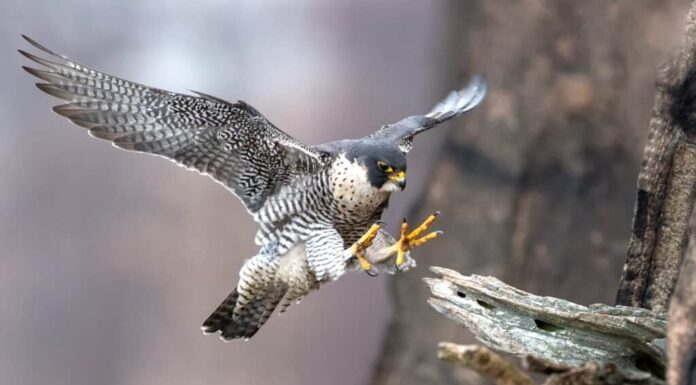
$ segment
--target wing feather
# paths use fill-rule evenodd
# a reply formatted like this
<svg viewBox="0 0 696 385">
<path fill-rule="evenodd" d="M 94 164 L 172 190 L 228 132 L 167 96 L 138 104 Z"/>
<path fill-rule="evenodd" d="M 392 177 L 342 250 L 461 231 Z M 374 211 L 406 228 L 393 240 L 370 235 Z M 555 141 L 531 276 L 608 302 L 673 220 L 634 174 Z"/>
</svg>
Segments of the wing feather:
<svg viewBox="0 0 696 385">
<path fill-rule="evenodd" d="M 174 93 L 118 78 L 83 66 L 47 48 L 27 37 L 22 36 L 32 45 L 53 59 L 49 60 L 21 50 L 21 54 L 45 68 L 21 67 L 27 72 L 42 81 L 36 85 L 40 90 L 67 102 L 53 108 L 56 113 L 65 117 L 77 125 L 86 128 L 93 137 L 110 141 L 119 148 L 158 155 L 209 176 L 226 187 L 241 199 L 249 211 L 253 213 L 259 210 L 267 199 L 283 185 L 317 171 L 326 166 L 327 156 L 302 144 L 279 129 L 254 108 L 243 102 L 231 103 L 212 96 L 196 92 L 196 96 Z"/>
<path fill-rule="evenodd" d="M 476 76 L 464 89 L 450 92 L 446 98 L 435 106 L 430 112 L 425 115 L 416 115 L 405 118 L 395 123 L 383 126 L 377 131 L 367 137 L 371 139 L 379 139 L 392 141 L 398 145 L 404 153 L 408 152 L 412 145 L 412 140 L 415 135 L 432 128 L 448 120 L 458 116 L 474 108 L 485 98 L 487 91 L 487 84 L 482 76 Z"/>
</svg>

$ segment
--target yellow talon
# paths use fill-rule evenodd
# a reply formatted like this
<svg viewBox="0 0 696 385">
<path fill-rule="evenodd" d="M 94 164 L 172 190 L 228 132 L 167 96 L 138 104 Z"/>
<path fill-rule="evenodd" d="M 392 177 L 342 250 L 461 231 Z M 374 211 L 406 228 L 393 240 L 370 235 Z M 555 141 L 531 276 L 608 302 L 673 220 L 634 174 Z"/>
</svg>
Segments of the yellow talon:
<svg viewBox="0 0 696 385">
<path fill-rule="evenodd" d="M 373 224 L 368 231 L 356 242 L 362 250 L 367 249 L 372 243 L 377 234 L 381 227 L 379 224 Z"/>
<path fill-rule="evenodd" d="M 360 265 L 363 270 L 368 271 L 372 270 L 372 264 L 362 255 L 357 255 L 358 260 Z"/>
<path fill-rule="evenodd" d="M 423 223 L 409 234 L 408 238 L 412 240 L 414 239 L 423 232 L 435 221 L 439 214 L 439 212 L 436 212 L 430 215 L 429 215 Z"/>
<path fill-rule="evenodd" d="M 397 250 L 397 257 L 395 262 L 397 266 L 398 267 L 404 264 L 405 260 L 405 252 L 402 247 L 398 247 Z"/>
<path fill-rule="evenodd" d="M 411 247 L 417 247 L 421 246 L 431 240 L 436 238 L 443 233 L 440 231 L 436 231 L 430 233 L 419 239 L 415 240 L 411 242 Z"/>
<path fill-rule="evenodd" d="M 408 233 L 408 225 L 405 219 L 402 224 L 400 238 L 393 247 L 396 249 L 397 255 L 395 263 L 398 269 L 405 263 L 405 256 L 406 252 L 413 248 L 421 246 L 426 243 L 442 234 L 441 231 L 432 232 L 420 238 L 416 239 L 423 232 L 434 222 L 439 214 L 439 212 L 430 215 L 423 223 L 410 233 Z"/>
<path fill-rule="evenodd" d="M 395 262 L 397 266 L 401 266 L 405 261 L 405 254 L 409 249 L 408 223 L 404 217 L 404 221 L 402 222 L 401 229 L 400 239 L 398 240 L 396 245 L 397 257 Z"/>
<path fill-rule="evenodd" d="M 378 233 L 381 227 L 379 224 L 373 224 L 368 230 L 358 241 L 354 243 L 351 250 L 354 256 L 357 258 L 362 269 L 366 271 L 369 275 L 373 275 L 372 269 L 372 265 L 365 257 L 365 251 L 371 246 L 374 239 Z"/>
</svg>

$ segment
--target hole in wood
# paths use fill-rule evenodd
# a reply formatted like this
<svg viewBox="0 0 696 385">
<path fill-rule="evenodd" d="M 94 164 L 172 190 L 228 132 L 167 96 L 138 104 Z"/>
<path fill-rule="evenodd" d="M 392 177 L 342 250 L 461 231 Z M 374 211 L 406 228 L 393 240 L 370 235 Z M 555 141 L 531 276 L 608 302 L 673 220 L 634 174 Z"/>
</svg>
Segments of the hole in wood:
<svg viewBox="0 0 696 385">
<path fill-rule="evenodd" d="M 465 293 L 461 291 L 458 291 L 456 292 L 457 296 L 458 296 L 462 298 L 466 298 L 466 293 Z"/>
<path fill-rule="evenodd" d="M 549 332 L 553 332 L 555 331 L 562 330 L 563 328 L 559 326 L 541 320 L 535 319 L 534 321 L 537 327 L 542 330 Z"/>
<path fill-rule="evenodd" d="M 495 308 L 494 306 L 488 303 L 481 300 L 477 300 L 477 303 L 481 306 L 485 308 L 490 310 Z"/>
<path fill-rule="evenodd" d="M 636 368 L 642 371 L 653 374 L 652 376 L 663 379 L 665 379 L 665 369 L 664 365 L 656 360 L 652 357 L 646 354 L 642 353 L 638 353 L 635 357 L 635 364 Z"/>
</svg>

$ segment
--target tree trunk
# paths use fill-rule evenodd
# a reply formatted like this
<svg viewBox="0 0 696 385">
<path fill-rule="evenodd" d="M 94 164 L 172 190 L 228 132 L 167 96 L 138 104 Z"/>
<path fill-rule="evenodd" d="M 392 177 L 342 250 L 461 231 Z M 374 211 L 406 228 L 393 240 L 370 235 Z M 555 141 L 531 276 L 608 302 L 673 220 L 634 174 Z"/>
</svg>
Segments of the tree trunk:
<svg viewBox="0 0 696 385">
<path fill-rule="evenodd" d="M 649 129 L 648 142 L 645 148 L 642 165 L 638 180 L 638 188 L 630 243 L 617 297 L 617 305 L 644 307 L 660 311 L 667 310 L 670 298 L 675 288 L 689 236 L 688 225 L 696 194 L 696 128 L 696 121 L 693 116 L 696 91 L 696 4 L 693 3 L 688 16 L 684 45 L 673 61 L 662 67 L 658 77 L 658 88 Z"/>
<path fill-rule="evenodd" d="M 625 253 L 639 163 L 654 94 L 655 69 L 681 44 L 683 20 L 687 5 L 677 1 L 622 2 L 588 1 L 470 1 L 452 0 L 450 16 L 451 62 L 456 68 L 459 82 L 449 81 L 448 89 L 464 82 L 471 74 L 484 71 L 489 83 L 490 95 L 478 110 L 454 123 L 422 200 L 410 216 L 417 219 L 435 210 L 442 210 L 439 226 L 446 235 L 428 247 L 427 254 L 415 252 L 421 268 L 394 279 L 395 316 L 373 384 L 457 384 L 479 380 L 438 361 L 436 351 L 438 341 L 471 342 L 471 334 L 433 312 L 426 302 L 430 291 L 420 280 L 428 274 L 427 265 L 439 265 L 467 274 L 494 275 L 528 292 L 564 298 L 577 303 L 612 302 Z"/>
<path fill-rule="evenodd" d="M 696 278 L 696 211 L 691 216 L 691 234 L 687 251 L 685 255 L 676 290 L 672 298 L 669 310 L 668 345 L 668 362 L 667 379 L 669 385 L 696 385 L 696 326 Z"/>
</svg>

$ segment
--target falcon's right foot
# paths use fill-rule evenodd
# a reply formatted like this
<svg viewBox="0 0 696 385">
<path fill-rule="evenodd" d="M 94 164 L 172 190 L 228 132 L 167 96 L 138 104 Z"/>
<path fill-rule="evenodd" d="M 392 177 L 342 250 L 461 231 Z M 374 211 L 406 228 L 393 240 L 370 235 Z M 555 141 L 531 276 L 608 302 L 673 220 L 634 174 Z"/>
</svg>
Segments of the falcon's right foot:
<svg viewBox="0 0 696 385">
<path fill-rule="evenodd" d="M 373 241 L 381 227 L 379 224 L 373 224 L 370 228 L 358 241 L 353 244 L 352 249 L 352 253 L 358 260 L 362 269 L 370 276 L 377 276 L 377 271 L 373 267 L 371 263 L 365 258 L 365 253 L 367 249 L 371 246 Z"/>
</svg>

